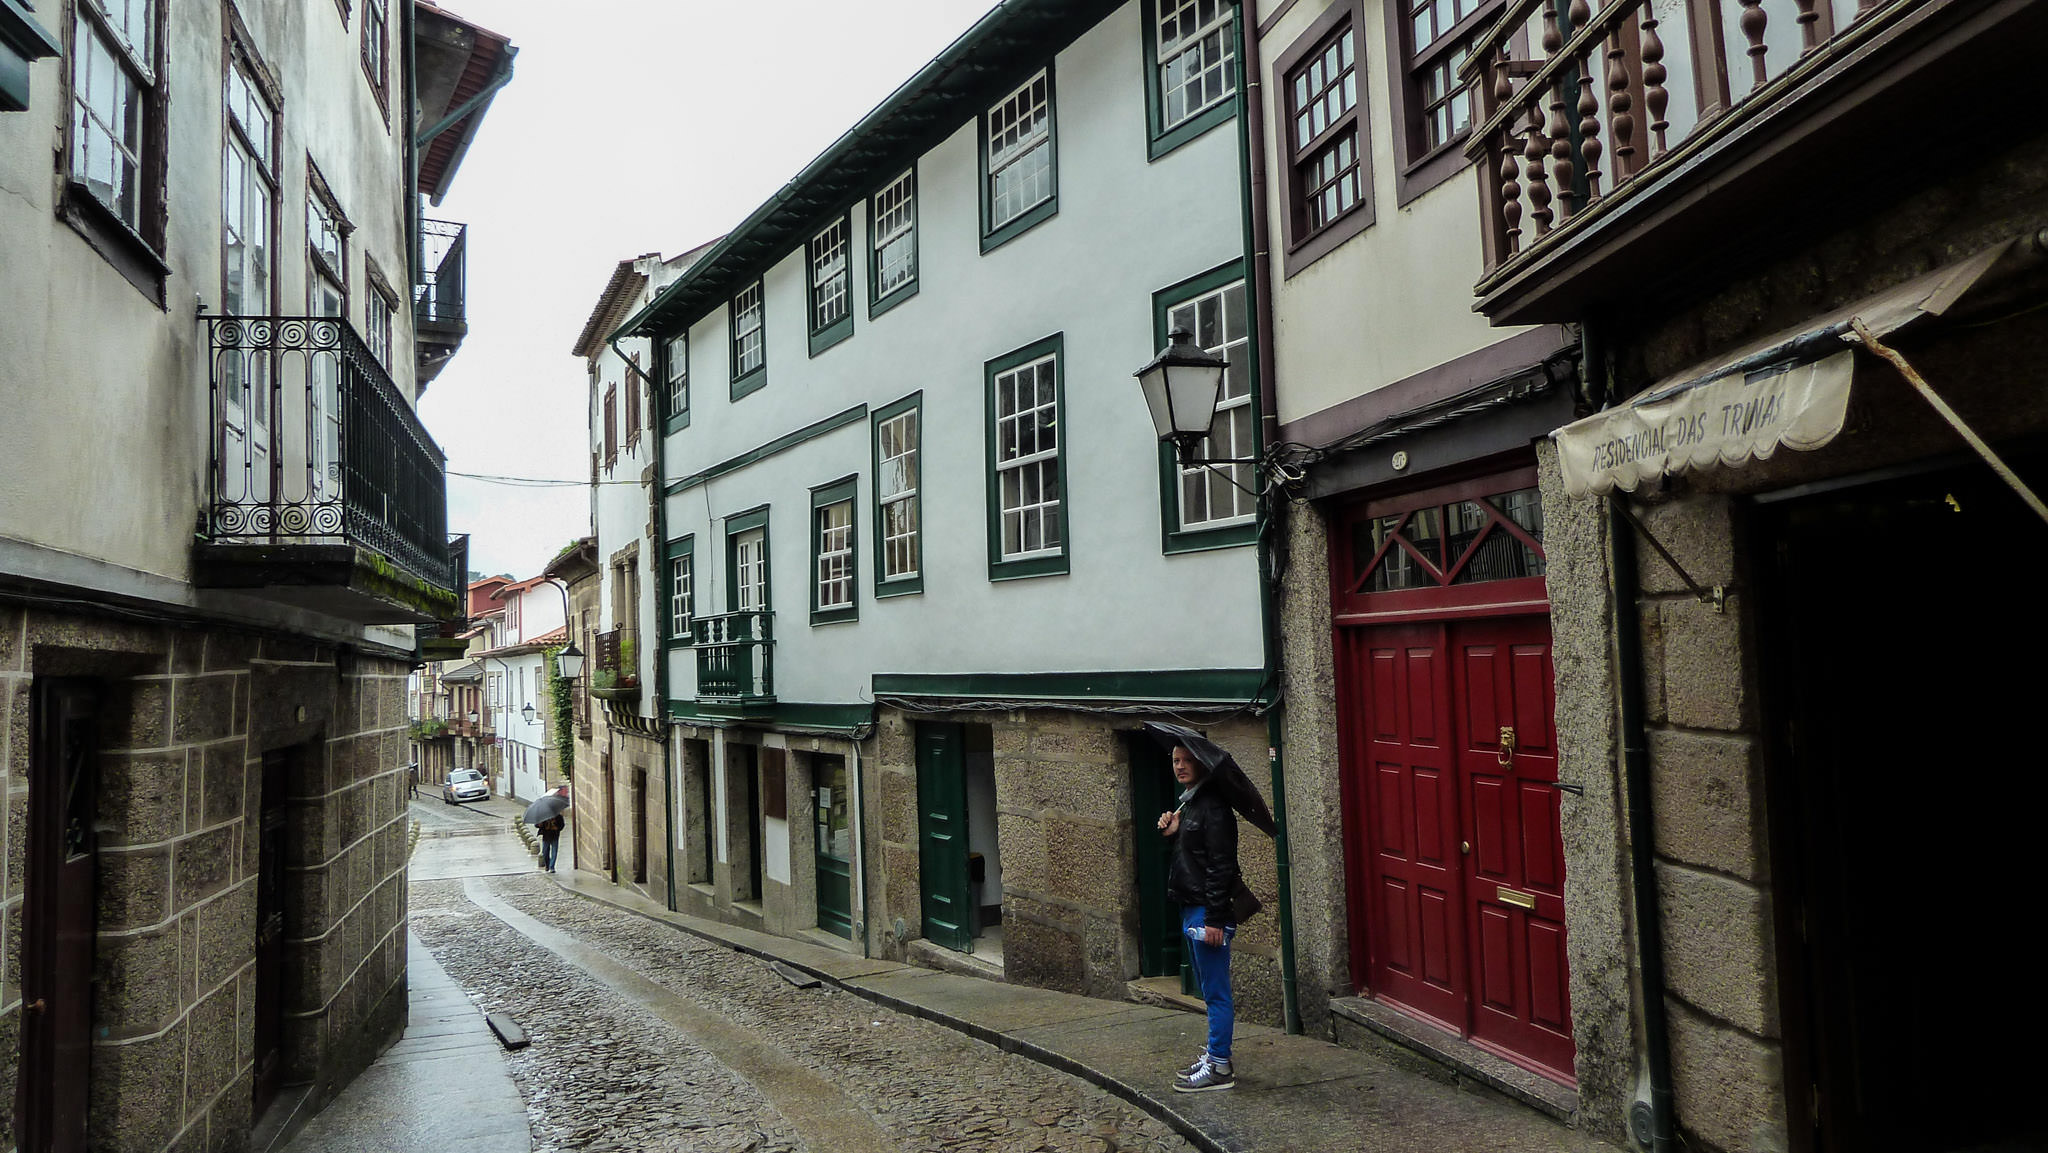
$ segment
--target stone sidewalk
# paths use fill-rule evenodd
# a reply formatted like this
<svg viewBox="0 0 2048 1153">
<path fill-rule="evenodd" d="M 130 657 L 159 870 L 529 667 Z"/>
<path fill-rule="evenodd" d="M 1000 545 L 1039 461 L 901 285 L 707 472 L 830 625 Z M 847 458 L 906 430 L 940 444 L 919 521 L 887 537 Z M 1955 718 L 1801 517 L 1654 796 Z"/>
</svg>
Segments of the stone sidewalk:
<svg viewBox="0 0 2048 1153">
<path fill-rule="evenodd" d="M 876 1003 L 945 1026 L 1090 1081 L 1175 1127 L 1204 1153 L 1618 1153 L 1610 1146 L 1493 1094 L 1466 1091 L 1399 1068 L 1377 1056 L 1262 1026 L 1239 1024 L 1234 1055 L 1240 1083 L 1231 1091 L 1188 1095 L 1171 1092 L 1171 1070 L 1186 1064 L 1203 1046 L 1207 1026 L 1200 1014 L 1028 988 L 860 956 L 672 912 L 589 875 L 563 871 L 554 876 L 566 889 L 754 956 L 785 963 Z"/>
<path fill-rule="evenodd" d="M 430 1150 L 434 1153 L 531 1153 L 532 1143 L 524 1103 L 505 1067 L 502 1049 L 479 1010 L 417 938 L 408 933 L 409 1024 L 401 1038 L 283 1147 L 284 1153 L 386 1153 L 392 1149 Z"/>
</svg>

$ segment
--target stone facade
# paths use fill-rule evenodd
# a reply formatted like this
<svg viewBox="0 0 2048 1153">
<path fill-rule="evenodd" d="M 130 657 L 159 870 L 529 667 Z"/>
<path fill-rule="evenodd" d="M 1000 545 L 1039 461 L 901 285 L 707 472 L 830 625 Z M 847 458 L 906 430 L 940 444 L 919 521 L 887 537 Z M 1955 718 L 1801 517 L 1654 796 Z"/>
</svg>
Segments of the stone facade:
<svg viewBox="0 0 2048 1153">
<path fill-rule="evenodd" d="M 879 716 L 864 784 L 871 799 L 870 838 L 880 849 L 871 868 L 878 891 L 870 899 L 875 954 L 899 959 L 922 933 L 922 885 L 917 772 L 913 725 L 918 721 L 952 721 L 988 726 L 1002 882 L 1003 977 L 1010 982 L 1122 1000 L 1140 974 L 1140 917 L 1136 859 L 1141 837 L 1151 837 L 1156 813 L 1134 813 L 1130 740 L 1149 740 L 1138 733 L 1139 719 L 1048 708 L 1006 712 L 976 711 L 912 715 L 884 707 Z M 1282 1024 L 1277 878 L 1273 842 L 1240 820 L 1240 864 L 1247 882 L 1267 910 L 1244 926 L 1233 942 L 1232 975 L 1240 1020 Z M 1210 737 L 1229 751 L 1267 793 L 1265 720 L 1240 716 L 1203 727 Z"/>
<path fill-rule="evenodd" d="M 14 1073 L 22 1009 L 19 985 L 29 817 L 40 798 L 29 775 L 35 682 L 50 677 L 90 678 L 101 691 L 92 785 L 97 789 L 97 898 L 89 1124 L 92 1147 L 110 1152 L 240 1148 L 251 1124 L 259 984 L 275 978 L 284 1016 L 278 1050 L 283 1083 L 311 1084 L 315 1104 L 324 1104 L 402 1030 L 405 1022 L 405 686 L 409 662 L 292 637 L 51 612 L 0 602 L 0 703 L 10 722 L 0 736 L 0 789 L 6 796 L 4 919 L 0 919 L 0 1057 Z M 262 815 L 281 808 L 282 965 L 273 978 L 257 962 Z M 266 779 L 284 795 L 265 798 Z"/>
<path fill-rule="evenodd" d="M 1662 996 L 1668 1021 L 1678 1124 L 1688 1147 L 1740 1153 L 1787 1149 L 1808 1105 L 1788 1103 L 1784 973 L 1766 797 L 1767 734 L 1760 678 L 1772 638 L 1762 638 L 1755 594 L 1768 542 L 1753 528 L 1749 496 L 1955 451 L 1958 441 L 1871 358 L 1861 357 L 1844 433 L 1826 449 L 1680 477 L 1631 497 L 1630 508 L 1678 566 L 1638 543 L 1635 570 L 1613 580 L 1604 539 L 1560 540 L 1555 527 L 1604 506 L 1546 483 L 1563 775 L 1586 783 L 1587 823 L 1567 830 L 1574 894 L 1589 868 L 1615 876 L 1615 899 L 1576 900 L 1572 907 L 1574 1014 L 1579 1018 L 1582 1102 L 1597 1131 L 1619 1136 L 1619 1113 L 1635 1093 L 1635 1071 L 1619 1063 L 1586 1066 L 1588 1039 L 1601 1035 L 1620 1056 L 1622 1026 L 1639 1020 L 1642 996 Z M 2011 237 L 2032 235 L 2048 224 L 2048 141 L 2035 138 L 1805 243 L 1787 247 L 1749 275 L 1705 286 L 1691 299 L 1641 298 L 1608 327 L 1617 395 L 1876 293 Z M 1664 940 L 1665 989 L 1644 993 L 1627 891 L 1626 808 L 1612 791 L 1595 805 L 1593 782 L 1618 775 L 1609 596 L 1616 587 L 1635 598 L 1639 614 L 1658 908 Z M 2040 326 L 2003 324 L 1910 340 L 1909 355 L 1980 433 L 1995 443 L 2048 431 L 2048 399 L 2023 379 Z M 1725 608 L 1704 602 L 1688 588 L 1679 567 L 1699 586 L 1727 590 Z"/>
</svg>

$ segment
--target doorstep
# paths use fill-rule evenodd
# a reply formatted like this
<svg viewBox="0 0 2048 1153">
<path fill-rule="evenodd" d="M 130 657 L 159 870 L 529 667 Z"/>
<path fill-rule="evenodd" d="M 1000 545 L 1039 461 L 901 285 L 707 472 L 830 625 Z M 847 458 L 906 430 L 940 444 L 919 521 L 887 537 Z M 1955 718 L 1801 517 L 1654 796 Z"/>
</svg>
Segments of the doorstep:
<svg viewBox="0 0 2048 1153">
<path fill-rule="evenodd" d="M 1177 976 L 1161 976 L 1131 980 L 1126 983 L 1126 998 L 1132 1002 L 1157 1007 L 1200 1013 L 1206 1013 L 1206 1005 L 1200 997 L 1181 992 L 1181 979 Z"/>
<path fill-rule="evenodd" d="M 1579 1097 L 1575 1090 L 1486 1051 L 1453 1034 L 1365 997 L 1332 998 L 1330 1003 L 1333 1039 L 1347 1047 L 1378 1053 L 1433 1079 L 1453 1084 L 1482 1087 L 1544 1113 L 1569 1126 L 1574 1126 Z"/>
<path fill-rule="evenodd" d="M 1006 984 L 1003 966 L 973 954 L 960 952 L 937 944 L 926 938 L 919 938 L 905 943 L 905 959 L 915 965 L 944 972 L 980 978 Z"/>
</svg>

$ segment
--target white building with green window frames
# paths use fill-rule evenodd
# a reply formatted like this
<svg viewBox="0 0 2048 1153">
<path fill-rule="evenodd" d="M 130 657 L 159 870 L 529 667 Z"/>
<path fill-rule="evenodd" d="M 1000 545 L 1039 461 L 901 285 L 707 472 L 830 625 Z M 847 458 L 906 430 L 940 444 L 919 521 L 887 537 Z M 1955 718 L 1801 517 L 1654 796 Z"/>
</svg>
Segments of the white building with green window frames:
<svg viewBox="0 0 2048 1153">
<path fill-rule="evenodd" d="M 1257 775 L 1266 767 L 1265 668 L 1252 470 L 1239 464 L 1183 469 L 1161 451 L 1133 376 L 1181 325 L 1231 361 L 1208 457 L 1249 458 L 1259 451 L 1259 392 L 1249 322 L 1235 6 L 1210 2 L 1011 2 L 983 19 L 617 329 L 663 350 L 648 372 L 690 385 L 688 421 L 665 426 L 659 531 L 676 907 L 859 950 L 1121 999 L 1151 982 L 1179 993 L 1178 913 L 1164 901 L 1165 845 L 1154 826 L 1172 791 L 1166 753 L 1138 735 L 1145 718 L 1178 718 L 1206 729 Z M 1240 936 L 1239 994 L 1249 1017 L 1279 1021 L 1278 936 L 1270 917 Z M 1243 856 L 1255 889 L 1276 896 L 1271 844 L 1248 833 Z"/>
</svg>

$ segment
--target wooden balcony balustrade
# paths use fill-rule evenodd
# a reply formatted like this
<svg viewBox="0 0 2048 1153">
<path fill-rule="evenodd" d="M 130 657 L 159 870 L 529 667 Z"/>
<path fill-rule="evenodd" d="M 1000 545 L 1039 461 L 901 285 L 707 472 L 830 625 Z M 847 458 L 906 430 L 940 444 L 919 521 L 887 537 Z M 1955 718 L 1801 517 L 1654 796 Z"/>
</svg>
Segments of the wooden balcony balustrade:
<svg viewBox="0 0 2048 1153">
<path fill-rule="evenodd" d="M 1510 0 L 1459 73 L 1473 90 L 1476 115 L 1465 153 L 1480 162 L 1486 271 L 1478 286 L 1483 311 L 1502 319 L 1485 298 L 1501 285 L 1625 208 L 1631 199 L 1668 177 L 1690 179 L 1716 163 L 1714 150 L 1877 39 L 1949 5 L 1967 7 L 1966 0 L 1538 0 Z"/>
<path fill-rule="evenodd" d="M 772 611 L 741 611 L 696 619 L 697 695 L 700 702 L 771 706 L 774 702 Z"/>
</svg>

